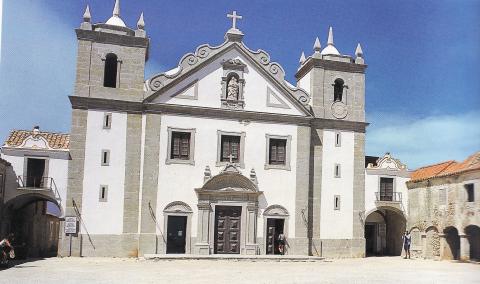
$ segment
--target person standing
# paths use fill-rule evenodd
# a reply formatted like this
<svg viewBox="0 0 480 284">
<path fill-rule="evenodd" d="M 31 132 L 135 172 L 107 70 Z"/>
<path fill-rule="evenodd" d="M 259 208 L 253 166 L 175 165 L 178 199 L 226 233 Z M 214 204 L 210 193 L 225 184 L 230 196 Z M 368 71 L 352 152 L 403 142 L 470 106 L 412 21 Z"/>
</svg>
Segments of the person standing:
<svg viewBox="0 0 480 284">
<path fill-rule="evenodd" d="M 403 236 L 402 235 L 403 243 L 403 247 L 405 251 L 405 255 L 404 259 L 407 259 L 407 255 L 409 260 L 410 258 L 410 253 L 411 237 L 410 233 L 407 231 L 406 230 Z"/>
<path fill-rule="evenodd" d="M 285 236 L 282 231 L 278 236 L 277 241 L 278 239 L 278 245 L 280 254 L 283 255 L 285 254 Z"/>
</svg>

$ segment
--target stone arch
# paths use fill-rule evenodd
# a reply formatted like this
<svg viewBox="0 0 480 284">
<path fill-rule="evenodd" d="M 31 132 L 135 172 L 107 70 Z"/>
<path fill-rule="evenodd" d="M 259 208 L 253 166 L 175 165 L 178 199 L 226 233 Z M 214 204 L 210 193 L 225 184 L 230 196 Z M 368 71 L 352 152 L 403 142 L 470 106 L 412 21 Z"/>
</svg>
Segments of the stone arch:
<svg viewBox="0 0 480 284">
<path fill-rule="evenodd" d="M 334 82 L 334 102 L 339 102 L 343 101 L 344 92 L 343 90 L 345 86 L 345 83 L 343 79 L 339 78 L 336 78 Z"/>
<path fill-rule="evenodd" d="M 480 227 L 476 225 L 469 225 L 465 227 L 464 231 L 467 236 L 470 248 L 469 251 L 469 256 L 470 260 L 480 261 Z"/>
<path fill-rule="evenodd" d="M 446 244 L 441 253 L 442 253 L 442 259 L 458 260 L 460 256 L 460 240 L 459 233 L 457 228 L 453 226 L 447 226 L 443 231 L 444 235 L 445 233 L 445 238 Z"/>
<path fill-rule="evenodd" d="M 402 248 L 402 236 L 406 228 L 406 218 L 402 211 L 396 208 L 387 206 L 381 206 L 367 212 L 365 222 L 366 255 L 400 255 Z"/>
<path fill-rule="evenodd" d="M 266 208 L 263 213 L 264 216 L 289 216 L 288 210 L 282 206 L 280 205 L 278 205 L 274 204 L 276 205 L 271 205 Z"/>
<path fill-rule="evenodd" d="M 168 213 L 192 213 L 193 211 L 191 207 L 186 203 L 181 201 L 173 201 L 165 206 L 163 212 Z"/>
<path fill-rule="evenodd" d="M 411 243 L 412 250 L 419 249 L 421 249 L 422 244 L 421 235 L 421 231 L 418 227 L 414 226 L 415 227 L 410 228 L 409 232 L 410 232 L 412 242 Z"/>
<path fill-rule="evenodd" d="M 104 87 L 115 88 L 117 87 L 117 80 L 118 58 L 116 54 L 112 53 L 108 53 L 105 57 L 104 74 L 104 81 L 103 85 Z"/>
</svg>

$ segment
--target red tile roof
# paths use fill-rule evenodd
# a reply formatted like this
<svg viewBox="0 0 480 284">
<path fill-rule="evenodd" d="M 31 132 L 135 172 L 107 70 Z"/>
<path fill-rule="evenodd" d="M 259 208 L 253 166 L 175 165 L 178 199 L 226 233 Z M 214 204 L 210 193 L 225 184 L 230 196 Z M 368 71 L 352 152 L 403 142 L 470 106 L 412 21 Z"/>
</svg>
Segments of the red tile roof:
<svg viewBox="0 0 480 284">
<path fill-rule="evenodd" d="M 68 150 L 69 146 L 70 136 L 69 134 L 60 133 L 44 132 L 39 132 L 38 135 L 42 136 L 48 143 L 50 148 L 57 149 L 64 149 Z M 13 130 L 5 142 L 5 146 L 16 147 L 20 146 L 24 143 L 25 139 L 32 135 L 32 131 L 22 130 Z"/>
<path fill-rule="evenodd" d="M 425 180 L 432 178 L 447 176 L 461 173 L 474 170 L 480 170 L 480 151 L 466 158 L 463 162 L 457 162 L 452 160 L 420 168 L 416 170 L 411 174 L 411 178 L 410 182 L 413 182 Z"/>
</svg>

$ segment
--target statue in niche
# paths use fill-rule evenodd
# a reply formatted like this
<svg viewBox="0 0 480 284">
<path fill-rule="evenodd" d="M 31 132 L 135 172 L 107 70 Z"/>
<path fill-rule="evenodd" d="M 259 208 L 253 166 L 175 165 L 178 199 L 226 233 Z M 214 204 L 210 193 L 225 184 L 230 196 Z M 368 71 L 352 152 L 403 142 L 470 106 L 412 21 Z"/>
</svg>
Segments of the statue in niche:
<svg viewBox="0 0 480 284">
<path fill-rule="evenodd" d="M 229 100 L 238 100 L 239 90 L 239 86 L 238 79 L 234 76 L 232 76 L 228 82 L 227 87 L 227 92 L 226 99 Z"/>
</svg>

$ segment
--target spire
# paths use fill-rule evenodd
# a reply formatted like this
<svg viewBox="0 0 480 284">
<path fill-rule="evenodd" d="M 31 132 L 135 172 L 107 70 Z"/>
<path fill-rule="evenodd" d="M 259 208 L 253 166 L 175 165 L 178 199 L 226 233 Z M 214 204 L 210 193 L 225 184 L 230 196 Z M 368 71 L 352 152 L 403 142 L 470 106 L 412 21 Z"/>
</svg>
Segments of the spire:
<svg viewBox="0 0 480 284">
<path fill-rule="evenodd" d="M 143 30 L 145 26 L 144 18 L 143 13 L 144 12 L 142 12 L 139 19 L 137 23 L 137 28 L 141 30 Z"/>
<path fill-rule="evenodd" d="M 91 16 L 90 12 L 89 5 L 87 5 L 85 11 L 83 15 L 83 18 L 84 22 L 90 22 L 91 20 Z"/>
<path fill-rule="evenodd" d="M 355 51 L 355 55 L 358 57 L 364 58 L 363 57 L 363 53 L 360 43 L 358 43 Z"/>
<path fill-rule="evenodd" d="M 317 53 L 321 51 L 321 45 L 318 37 L 317 36 L 313 47 L 316 54 Z"/>
<path fill-rule="evenodd" d="M 305 62 L 306 59 L 305 56 L 304 52 L 302 50 L 301 56 L 299 62 L 301 65 Z"/>
<path fill-rule="evenodd" d="M 328 40 L 327 44 L 330 45 L 334 45 L 333 36 L 333 29 L 330 25 L 329 29 Z"/>
<path fill-rule="evenodd" d="M 113 11 L 113 16 L 120 17 L 120 7 L 119 0 L 116 0 L 115 3 Z"/>
</svg>

